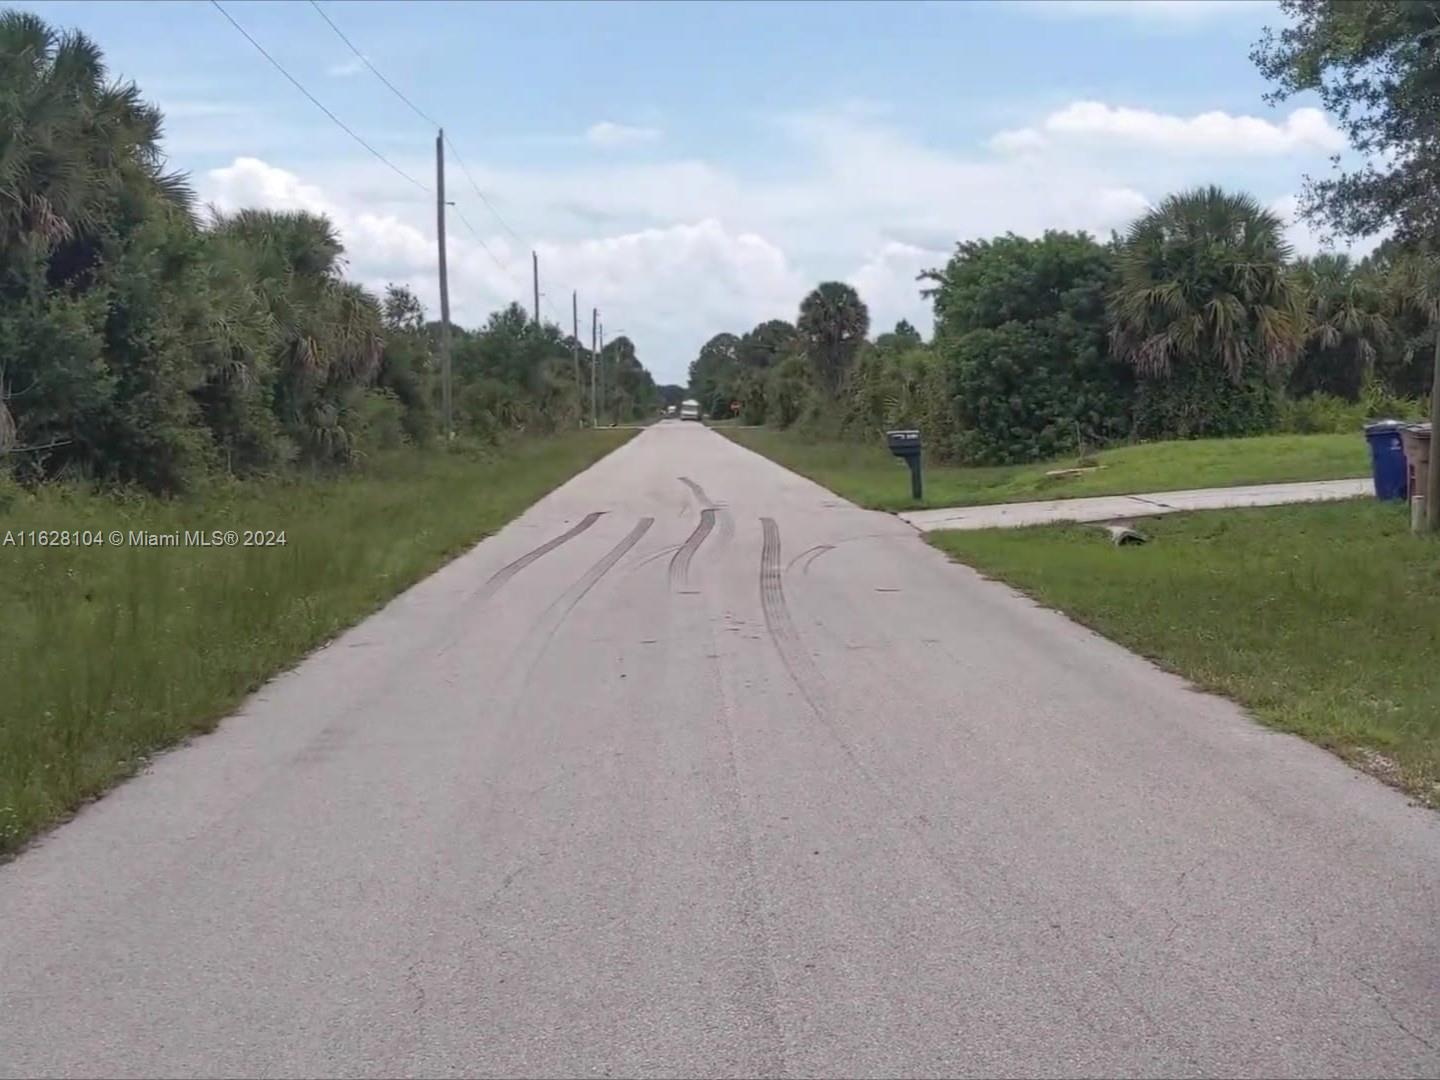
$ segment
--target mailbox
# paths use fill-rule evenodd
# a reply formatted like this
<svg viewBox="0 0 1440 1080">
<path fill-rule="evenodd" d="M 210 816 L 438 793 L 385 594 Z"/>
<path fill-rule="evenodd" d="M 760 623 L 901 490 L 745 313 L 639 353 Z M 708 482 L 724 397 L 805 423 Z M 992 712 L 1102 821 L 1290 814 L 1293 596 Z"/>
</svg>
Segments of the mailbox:
<svg viewBox="0 0 1440 1080">
<path fill-rule="evenodd" d="M 892 454 L 905 461 L 909 468 L 911 479 L 912 497 L 919 502 L 922 498 L 923 487 L 921 467 L 921 450 L 922 446 L 921 433 L 914 429 L 888 431 L 886 435 L 887 445 Z"/>
</svg>

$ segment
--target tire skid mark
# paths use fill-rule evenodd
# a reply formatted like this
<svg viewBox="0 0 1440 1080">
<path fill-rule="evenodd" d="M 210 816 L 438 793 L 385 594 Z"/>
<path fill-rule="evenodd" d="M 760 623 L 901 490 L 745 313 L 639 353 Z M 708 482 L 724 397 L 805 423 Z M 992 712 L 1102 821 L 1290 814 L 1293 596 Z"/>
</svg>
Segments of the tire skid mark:
<svg viewBox="0 0 1440 1080">
<path fill-rule="evenodd" d="M 635 562 L 626 572 L 631 573 L 652 562 L 675 552 L 683 545 L 677 544 L 671 544 L 649 554 Z"/>
<path fill-rule="evenodd" d="M 701 770 L 697 780 L 713 791 L 722 825 L 717 831 L 716 842 L 733 844 L 738 860 L 737 872 L 730 881 L 740 906 L 738 928 L 743 935 L 738 952 L 744 968 L 740 1008 L 750 1017 L 748 1052 L 754 1059 L 749 1069 L 754 1075 L 785 1076 L 788 1053 L 780 1006 L 781 995 L 776 958 L 785 954 L 785 948 L 777 943 L 777 930 L 767 911 L 770 899 L 760 868 L 757 836 L 763 826 L 758 824 L 754 792 L 745 779 L 734 719 L 738 712 L 731 689 L 723 672 L 714 624 L 704 607 L 686 605 L 668 609 L 674 626 L 685 639 L 691 632 L 704 644 L 694 687 L 704 705 L 696 712 L 696 719 L 709 715 L 719 731 L 718 768 Z"/>
<path fill-rule="evenodd" d="M 804 648 L 796 630 L 785 599 L 781 577 L 781 539 L 778 525 L 773 518 L 763 517 L 761 521 L 763 537 L 760 573 L 760 588 L 763 617 L 770 636 L 787 671 L 810 707 L 822 720 L 826 719 L 823 679 L 812 658 Z"/>
<path fill-rule="evenodd" d="M 560 613 L 555 625 L 559 624 L 579 602 L 603 577 L 645 534 L 654 522 L 654 518 L 648 516 L 640 519 L 628 534 L 618 542 L 561 596 L 551 608 L 559 608 Z"/>
<path fill-rule="evenodd" d="M 639 519 L 636 526 L 547 607 L 532 627 L 528 638 L 533 643 L 530 657 L 520 670 L 519 683 L 514 689 L 513 701 L 518 701 L 557 632 L 568 616 L 585 596 L 624 555 L 629 552 L 654 523 L 653 516 Z"/>
<path fill-rule="evenodd" d="M 522 570 L 539 559 L 590 528 L 605 512 L 590 512 L 574 526 L 496 571 L 485 583 L 476 594 L 476 600 L 482 603 L 494 595 L 501 587 Z"/>
<path fill-rule="evenodd" d="M 682 476 L 677 478 L 682 483 L 686 485 L 694 495 L 702 508 L 709 509 L 713 509 L 715 505 L 708 495 L 699 484 L 687 477 Z"/>
<path fill-rule="evenodd" d="M 733 539 L 735 531 L 733 515 L 724 504 L 716 503 L 701 486 L 690 478 L 681 476 L 676 478 L 688 487 L 704 510 L 715 510 L 720 529 L 719 542 L 728 545 Z"/>
<path fill-rule="evenodd" d="M 833 715 L 826 686 L 818 668 L 795 628 L 784 595 L 780 571 L 781 543 L 779 527 L 772 518 L 761 518 L 763 540 L 760 575 L 761 602 L 766 625 L 783 665 L 828 736 L 833 740 L 857 774 L 873 788 L 890 808 L 900 826 L 914 838 L 931 862 L 964 895 L 974 896 L 974 890 L 945 858 L 906 811 L 892 784 L 861 760 L 852 743 L 845 735 Z"/>
<path fill-rule="evenodd" d="M 707 508 L 701 511 L 700 521 L 685 542 L 674 552 L 669 567 L 669 579 L 672 587 L 688 588 L 689 582 L 689 574 L 691 561 L 715 525 L 717 510 L 713 508 Z"/>
<path fill-rule="evenodd" d="M 802 567 L 802 573 L 808 572 L 809 565 L 826 552 L 833 550 L 835 545 L 827 544 L 820 544 L 807 549 L 790 560 L 785 569 L 787 574 L 794 568 L 795 564 L 809 556 L 809 558 Z"/>
</svg>

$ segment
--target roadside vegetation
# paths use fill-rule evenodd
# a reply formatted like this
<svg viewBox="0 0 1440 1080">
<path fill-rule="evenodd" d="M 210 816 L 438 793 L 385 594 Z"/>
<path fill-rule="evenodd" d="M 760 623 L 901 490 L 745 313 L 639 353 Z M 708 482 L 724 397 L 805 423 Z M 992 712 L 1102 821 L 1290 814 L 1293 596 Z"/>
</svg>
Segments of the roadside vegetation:
<svg viewBox="0 0 1440 1080">
<path fill-rule="evenodd" d="M 811 440 L 795 432 L 722 426 L 723 434 L 856 503 L 871 509 L 894 511 L 928 507 L 948 507 L 1253 484 L 1349 478 L 1369 475 L 1366 443 L 1357 435 L 1278 435 L 1166 442 L 1115 447 L 1090 456 L 1035 464 L 999 466 L 965 466 L 952 463 L 925 463 L 923 502 L 912 500 L 905 466 L 876 441 Z"/>
<path fill-rule="evenodd" d="M 249 690 L 511 518 L 540 496 L 625 440 L 632 432 L 584 430 L 592 403 L 579 372 L 598 368 L 600 426 L 653 417 L 661 398 L 628 337 L 617 337 L 596 357 L 552 324 L 538 324 L 514 303 L 473 328 L 452 327 L 453 429 L 442 430 L 440 330 L 408 286 L 393 283 L 379 295 L 346 278 L 342 238 L 322 214 L 249 209 L 202 213 L 186 178 L 166 168 L 161 115 L 134 84 L 111 77 L 98 46 L 78 31 L 59 31 L 33 15 L 8 10 L 0 15 L 0 119 L 7 136 L 0 179 L 0 779 L 0 855 L 138 767 L 146 755 L 213 724 Z M 285 535 L 285 546 L 249 548 L 142 548 L 126 543 L 38 547 L 34 538 L 79 530 L 105 536 L 115 530 L 163 533 L 261 529 Z"/>
<path fill-rule="evenodd" d="M 1433 37 L 1437 5 L 1279 0 L 1285 28 L 1266 32 L 1251 56 L 1273 87 L 1271 102 L 1313 92 L 1348 138 L 1359 166 L 1308 179 L 1301 209 L 1310 222 L 1341 238 L 1388 237 L 1362 259 L 1334 253 L 1295 258 L 1278 217 L 1248 194 L 1204 186 L 1170 195 L 1108 240 L 1064 232 L 962 241 L 947 264 L 924 275 L 936 317 L 931 341 L 904 322 L 872 339 L 866 305 L 849 285 L 827 282 L 804 300 L 794 323 L 774 322 L 710 339 L 691 366 L 691 388 L 711 413 L 769 427 L 726 434 L 867 505 L 896 509 L 909 504 L 903 471 L 882 448 L 884 429 L 919 427 L 928 455 L 926 503 L 936 505 L 1363 475 L 1367 468 L 1361 427 L 1374 418 L 1440 421 L 1440 202 L 1432 181 L 1440 162 L 1434 103 L 1440 53 L 1418 46 Z M 1151 544 L 1117 548 L 1095 529 L 1075 526 L 928 534 L 935 545 L 1190 679 L 1248 705 L 1266 723 L 1304 735 L 1435 804 L 1440 801 L 1440 545 L 1410 533 L 1407 507 L 1360 501 L 1172 516 L 1144 522 Z M 1432 467 L 1426 501 L 1429 530 L 1440 528 L 1440 467 Z M 1064 479 L 1044 476 L 1054 467 L 1108 466 Z"/>
<path fill-rule="evenodd" d="M 1429 179 L 1440 165 L 1432 97 L 1438 61 L 1413 45 L 1433 34 L 1433 4 L 1383 5 L 1280 0 L 1288 27 L 1265 34 L 1251 56 L 1275 87 L 1272 100 L 1316 91 L 1365 161 L 1362 167 L 1310 182 L 1301 209 L 1310 220 L 1346 238 L 1392 234 L 1362 259 L 1333 253 L 1297 258 L 1285 238 L 1285 222 L 1249 194 L 1206 185 L 1168 195 L 1108 241 L 1066 231 L 961 241 L 948 262 L 921 275 L 934 310 L 934 335 L 928 342 L 906 321 L 872 338 L 869 309 L 851 284 L 825 281 L 801 301 L 794 323 L 776 319 L 707 341 L 690 367 L 690 386 L 707 415 L 785 430 L 812 442 L 879 444 L 885 429 L 919 428 L 930 462 L 988 466 L 1046 462 L 1138 442 L 1312 433 L 1351 434 L 1371 419 L 1440 418 L 1440 202 Z M 1426 503 L 1429 528 L 1440 529 L 1440 469 L 1435 469 Z M 756 436 L 748 444 L 805 459 L 812 452 Z"/>
<path fill-rule="evenodd" d="M 1148 520 L 1140 526 L 1150 543 L 1117 547 L 1095 528 L 1068 526 L 928 534 L 929 542 L 988 576 L 1002 580 L 1198 685 L 1236 699 L 1269 725 L 1304 736 L 1438 806 L 1440 797 L 1440 666 L 1440 541 L 1411 536 L 1405 507 L 1368 501 L 1184 514 Z"/>
<path fill-rule="evenodd" d="M 5 636 L 0 655 L 0 856 L 142 765 L 148 754 L 209 729 L 248 693 L 523 511 L 528 505 L 634 435 L 634 430 L 599 430 L 509 441 L 502 449 L 401 450 L 381 456 L 351 476 L 215 486 L 201 499 L 164 501 L 96 491 L 79 485 L 51 485 L 32 491 L 0 484 L 0 602 Z M 185 530 L 265 530 L 283 534 L 284 545 L 253 547 L 34 546 L 15 540 L 25 533 L 56 528 L 170 534 Z"/>
<path fill-rule="evenodd" d="M 1390 244 L 1360 263 L 1336 254 L 1296 260 L 1283 240 L 1283 222 L 1248 196 L 1208 187 L 1172 196 L 1107 244 L 1082 234 L 1052 232 L 1034 240 L 1013 235 L 960 244 L 947 266 L 928 273 L 936 330 L 928 343 L 906 322 L 870 340 L 868 309 L 853 287 L 827 282 L 805 299 L 795 325 L 772 319 L 741 336 L 720 334 L 708 341 L 691 367 L 692 390 L 713 415 L 772 430 L 734 432 L 731 436 L 866 503 L 891 508 L 908 505 L 902 482 L 881 474 L 886 429 L 917 427 L 925 440 L 928 505 L 1360 475 L 1366 470 L 1362 426 L 1372 418 L 1422 419 L 1437 325 L 1429 315 L 1425 257 Z M 1039 475 L 1051 467 L 1107 464 L 1095 474 L 1052 484 Z M 1352 448 L 1335 439 L 1246 440 L 1275 435 L 1349 435 Z M 1184 475 L 1191 463 L 1204 463 L 1214 471 Z M 1151 446 L 1200 439 L 1196 448 Z M 993 470 L 1048 462 L 1046 469 Z"/>
<path fill-rule="evenodd" d="M 404 445 L 428 447 L 440 437 L 438 328 L 405 285 L 391 285 L 381 297 L 344 278 L 344 246 L 332 223 L 318 213 L 247 210 L 201 213 L 185 176 L 167 170 L 161 138 L 163 117 L 134 84 L 111 79 L 99 48 L 80 32 L 55 30 L 33 14 L 0 13 L 0 119 L 7 134 L 0 204 L 0 467 L 25 485 L 66 478 L 129 485 L 163 496 L 200 490 L 216 479 L 272 477 L 293 469 L 362 468 L 368 455 Z M 592 357 L 553 324 L 539 325 L 514 303 L 475 329 L 455 328 L 453 346 L 455 431 L 461 437 L 491 444 L 509 434 L 577 429 L 590 403 L 579 382 Z M 629 338 L 619 337 L 600 356 L 603 424 L 653 415 L 660 399 Z"/>
</svg>

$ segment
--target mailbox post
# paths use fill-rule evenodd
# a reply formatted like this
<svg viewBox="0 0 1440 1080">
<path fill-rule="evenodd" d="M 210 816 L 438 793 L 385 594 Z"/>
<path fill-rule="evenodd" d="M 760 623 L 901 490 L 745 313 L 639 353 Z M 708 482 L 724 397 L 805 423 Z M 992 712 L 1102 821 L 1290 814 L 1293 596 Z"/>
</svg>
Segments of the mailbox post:
<svg viewBox="0 0 1440 1080">
<path fill-rule="evenodd" d="M 918 502 L 922 500 L 923 492 L 921 461 L 921 436 L 919 430 L 895 430 L 886 433 L 887 445 L 892 453 L 906 462 L 909 468 L 911 480 L 912 497 Z"/>
</svg>

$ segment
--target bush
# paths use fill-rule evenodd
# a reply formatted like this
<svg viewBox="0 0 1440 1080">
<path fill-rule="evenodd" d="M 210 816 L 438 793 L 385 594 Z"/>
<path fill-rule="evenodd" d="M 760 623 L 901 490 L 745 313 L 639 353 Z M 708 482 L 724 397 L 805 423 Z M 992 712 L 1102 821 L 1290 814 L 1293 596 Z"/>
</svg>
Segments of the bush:
<svg viewBox="0 0 1440 1080">
<path fill-rule="evenodd" d="M 782 428 L 790 427 L 800 420 L 806 410 L 808 401 L 812 393 L 808 365 L 802 356 L 789 356 L 771 371 L 766 386 L 766 398 L 767 414 L 770 422 Z"/>
<path fill-rule="evenodd" d="M 1128 369 L 1110 358 L 1096 326 L 1077 333 L 1062 332 L 1066 319 L 1006 323 L 996 329 L 976 329 L 951 342 L 946 350 L 957 426 L 954 449 L 960 459 L 977 464 L 1004 464 L 1051 459 L 1086 445 L 1102 445 L 1127 435 L 1130 425 L 1128 398 L 1132 382 Z"/>
<path fill-rule="evenodd" d="M 397 449 L 407 442 L 405 426 L 406 410 L 396 394 L 389 390 L 373 390 L 364 394 L 355 408 L 354 437 L 357 453 L 362 457 L 375 451 L 387 451 Z"/>
<path fill-rule="evenodd" d="M 937 460 L 952 456 L 957 427 L 953 394 L 944 363 L 933 349 L 887 334 L 882 340 L 864 350 L 852 370 L 842 399 L 841 422 L 847 437 L 863 441 L 872 441 L 888 429 L 917 428 L 924 432 L 927 449 Z"/>
<path fill-rule="evenodd" d="M 1174 367 L 1169 376 L 1141 379 L 1134 401 L 1134 436 L 1143 439 L 1222 437 L 1262 434 L 1275 429 L 1279 415 L 1281 396 L 1274 384 L 1262 375 L 1250 374 L 1240 383 L 1233 382 L 1220 367 L 1188 364 Z"/>
<path fill-rule="evenodd" d="M 1135 383 L 1131 370 L 1111 357 L 1107 335 L 1106 294 L 1114 278 L 1112 252 L 1085 233 L 1047 232 L 1040 240 L 1013 236 L 960 244 L 944 271 L 934 272 L 938 346 L 943 358 L 943 379 L 930 381 L 928 420 L 956 457 L 977 463 L 1012 463 L 1048 458 L 1076 448 L 1079 441 L 1093 446 L 1127 436 L 1130 428 L 1129 401 Z"/>
<path fill-rule="evenodd" d="M 765 423 L 767 414 L 767 383 L 765 377 L 759 371 L 745 370 L 735 379 L 734 388 L 735 399 L 740 403 L 740 419 L 743 424 L 759 425 Z"/>
<path fill-rule="evenodd" d="M 1283 401 L 1278 411 L 1277 428 L 1283 432 L 1299 434 L 1326 433 L 1353 433 L 1360 430 L 1368 423 L 1381 419 L 1418 421 L 1425 418 L 1425 404 L 1421 400 L 1394 396 L 1377 383 L 1370 383 L 1361 390 L 1359 401 L 1352 402 L 1331 394 L 1316 394 Z"/>
</svg>

